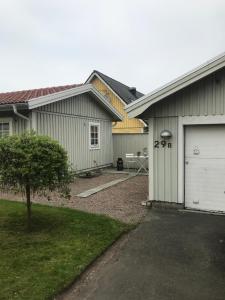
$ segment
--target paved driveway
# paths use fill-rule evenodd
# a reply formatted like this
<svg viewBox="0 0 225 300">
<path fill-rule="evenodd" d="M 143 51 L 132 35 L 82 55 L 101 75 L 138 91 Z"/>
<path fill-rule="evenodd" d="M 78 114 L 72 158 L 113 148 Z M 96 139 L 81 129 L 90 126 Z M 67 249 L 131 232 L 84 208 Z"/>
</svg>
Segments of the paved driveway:
<svg viewBox="0 0 225 300">
<path fill-rule="evenodd" d="M 210 300 L 225 300 L 225 216 L 216 216 L 196 213 L 169 211 L 152 210 L 147 216 L 144 222 L 134 231 L 130 235 L 128 240 L 119 251 L 118 257 L 110 260 L 97 275 L 97 279 L 89 283 L 76 299 L 109 300 L 145 300 L 149 299 L 156 300 Z M 68 299 L 73 299 L 68 296 Z"/>
</svg>

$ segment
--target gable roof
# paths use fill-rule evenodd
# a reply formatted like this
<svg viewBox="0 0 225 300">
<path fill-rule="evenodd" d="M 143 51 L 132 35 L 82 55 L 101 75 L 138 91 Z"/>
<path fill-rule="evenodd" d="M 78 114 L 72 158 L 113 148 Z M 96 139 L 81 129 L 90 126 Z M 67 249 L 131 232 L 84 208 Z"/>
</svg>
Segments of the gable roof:
<svg viewBox="0 0 225 300">
<path fill-rule="evenodd" d="M 98 104 L 100 104 L 112 117 L 113 121 L 122 121 L 123 117 L 117 111 L 104 97 L 102 94 L 95 89 L 93 85 L 89 84 L 73 84 L 75 85 L 70 85 L 55 87 L 39 89 L 22 91 L 7 93 L 0 93 L 0 109 L 7 109 L 16 105 L 20 105 L 24 108 L 28 109 L 32 109 L 62 100 L 85 93 L 91 94 L 94 98 Z"/>
<path fill-rule="evenodd" d="M 32 99 L 40 97 L 59 92 L 69 89 L 77 87 L 83 85 L 81 84 L 71 84 L 73 85 L 68 85 L 53 87 L 49 87 L 36 89 L 28 90 L 16 91 L 12 92 L 0 93 L 0 105 L 3 104 L 8 104 L 25 103 Z"/>
<path fill-rule="evenodd" d="M 144 95 L 145 94 L 143 94 L 132 87 L 130 87 L 106 75 L 96 70 L 94 70 L 87 80 L 86 83 L 90 83 L 92 79 L 94 76 L 99 77 L 126 103 L 124 104 L 128 104 L 136 100 Z"/>
<path fill-rule="evenodd" d="M 178 78 L 161 87 L 146 95 L 126 106 L 125 110 L 127 111 L 129 117 L 132 118 L 141 115 L 144 111 L 157 102 L 171 95 L 188 86 L 209 75 L 225 67 L 225 53 L 220 55 L 203 64 L 189 72 Z"/>
</svg>

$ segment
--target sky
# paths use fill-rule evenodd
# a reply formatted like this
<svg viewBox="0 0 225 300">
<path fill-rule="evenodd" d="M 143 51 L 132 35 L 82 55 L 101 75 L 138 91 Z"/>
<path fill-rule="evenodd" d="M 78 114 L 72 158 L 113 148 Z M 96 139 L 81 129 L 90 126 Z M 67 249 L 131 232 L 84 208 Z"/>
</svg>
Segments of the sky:
<svg viewBox="0 0 225 300">
<path fill-rule="evenodd" d="M 85 82 L 87 78 L 94 69 L 98 70 L 130 86 L 134 86 L 143 93 L 148 93 L 219 54 L 225 51 L 225 0 L 219 0 L 108 0 L 18 0 L 1 0 L 0 5 L 0 92 L 28 89 Z"/>
</svg>

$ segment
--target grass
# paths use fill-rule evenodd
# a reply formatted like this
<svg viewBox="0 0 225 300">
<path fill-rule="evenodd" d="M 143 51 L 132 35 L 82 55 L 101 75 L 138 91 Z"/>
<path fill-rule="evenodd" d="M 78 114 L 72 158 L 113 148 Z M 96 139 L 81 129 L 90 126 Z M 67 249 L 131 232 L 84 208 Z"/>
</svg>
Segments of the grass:
<svg viewBox="0 0 225 300">
<path fill-rule="evenodd" d="M 51 299 L 57 294 L 71 283 L 85 268 L 89 264 L 108 246 L 123 232 L 129 230 L 129 226 L 104 216 L 100 216 L 79 211 L 63 208 L 58 208 L 33 204 L 32 209 L 32 229 L 30 233 L 27 231 L 26 222 L 26 212 L 25 205 L 22 203 L 0 200 L 0 299 L 30 299 L 34 300 L 41 299 Z"/>
</svg>

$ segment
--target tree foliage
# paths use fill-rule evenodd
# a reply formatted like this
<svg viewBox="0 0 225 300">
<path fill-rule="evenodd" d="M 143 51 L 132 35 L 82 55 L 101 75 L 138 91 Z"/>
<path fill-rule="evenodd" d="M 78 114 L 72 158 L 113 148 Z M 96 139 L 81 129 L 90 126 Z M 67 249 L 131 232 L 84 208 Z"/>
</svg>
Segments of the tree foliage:
<svg viewBox="0 0 225 300">
<path fill-rule="evenodd" d="M 20 135 L 16 135 L 5 137 L 0 139 L 0 183 L 1 189 L 12 189 L 16 191 L 24 192 L 26 195 L 28 210 L 28 219 L 30 219 L 30 197 L 31 193 L 36 193 L 41 192 L 46 194 L 50 191 L 57 191 L 66 197 L 70 196 L 69 184 L 73 178 L 73 173 L 69 165 L 67 153 L 59 143 L 46 136 L 39 136 L 33 132 Z"/>
</svg>

